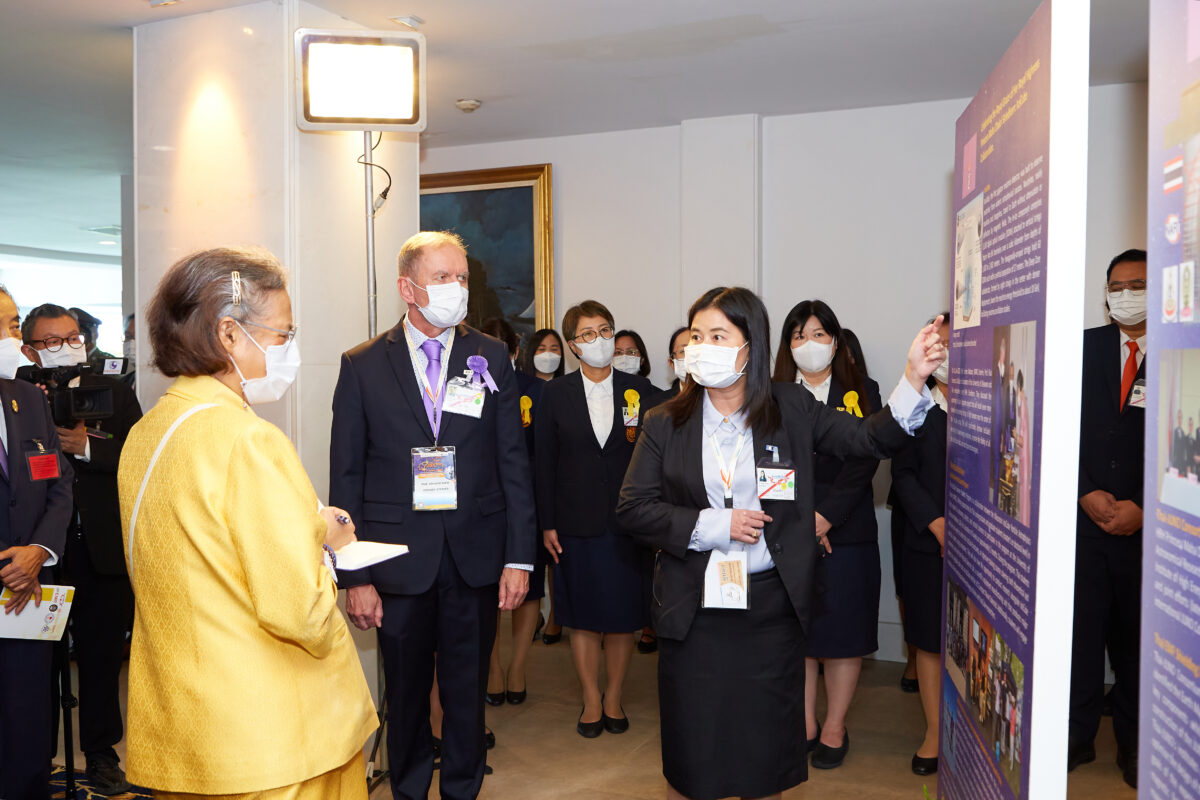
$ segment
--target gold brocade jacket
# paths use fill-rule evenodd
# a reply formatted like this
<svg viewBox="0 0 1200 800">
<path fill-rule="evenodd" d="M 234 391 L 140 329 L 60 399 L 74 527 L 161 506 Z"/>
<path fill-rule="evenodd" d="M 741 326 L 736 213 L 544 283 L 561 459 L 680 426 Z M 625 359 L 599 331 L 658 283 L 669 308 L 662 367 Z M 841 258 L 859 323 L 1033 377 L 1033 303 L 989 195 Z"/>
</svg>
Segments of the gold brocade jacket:
<svg viewBox="0 0 1200 800">
<path fill-rule="evenodd" d="M 337 587 L 321 556 L 326 524 L 317 512 L 318 499 L 293 446 L 280 429 L 256 416 L 233 391 L 212 377 L 180 378 L 132 430 L 123 448 L 118 475 L 123 535 L 136 604 L 129 672 L 128 776 L 134 783 L 173 793 L 228 794 L 261 791 L 304 781 L 345 764 L 359 751 L 378 722 L 351 635 L 337 605 Z M 215 403 L 185 419 L 165 445 L 146 486 L 130 548 L 132 510 L 152 455 L 170 426 L 190 408 Z"/>
</svg>

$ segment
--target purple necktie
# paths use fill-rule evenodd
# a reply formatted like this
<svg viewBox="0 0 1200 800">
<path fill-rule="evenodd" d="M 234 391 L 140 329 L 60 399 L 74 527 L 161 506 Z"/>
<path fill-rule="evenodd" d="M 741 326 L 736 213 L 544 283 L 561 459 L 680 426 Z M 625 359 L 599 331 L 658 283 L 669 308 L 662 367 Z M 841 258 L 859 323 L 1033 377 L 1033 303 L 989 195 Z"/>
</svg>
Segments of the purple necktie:
<svg viewBox="0 0 1200 800">
<path fill-rule="evenodd" d="M 441 391 L 441 370 L 440 357 L 443 347 L 442 343 L 436 339 L 431 338 L 422 343 L 421 348 L 425 354 L 428 361 L 425 371 L 428 389 L 423 388 L 423 399 L 430 425 L 436 439 L 439 430 L 440 414 L 443 398 Z"/>
<path fill-rule="evenodd" d="M 3 446 L 0 446 L 0 470 L 6 480 L 9 476 L 8 458 L 6 450 Z"/>
</svg>

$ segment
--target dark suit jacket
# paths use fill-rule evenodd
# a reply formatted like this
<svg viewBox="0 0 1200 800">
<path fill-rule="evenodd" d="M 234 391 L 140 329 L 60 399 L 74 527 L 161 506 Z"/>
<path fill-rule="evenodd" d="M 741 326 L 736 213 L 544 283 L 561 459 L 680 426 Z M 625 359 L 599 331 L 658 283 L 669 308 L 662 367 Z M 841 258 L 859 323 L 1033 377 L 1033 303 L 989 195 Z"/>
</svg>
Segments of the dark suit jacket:
<svg viewBox="0 0 1200 800">
<path fill-rule="evenodd" d="M 117 378 L 89 374 L 81 377 L 81 387 L 107 386 L 112 388 L 114 414 L 111 418 L 89 422 L 89 427 L 112 434 L 113 439 L 90 438 L 90 462 L 84 462 L 71 456 L 67 456 L 75 470 L 74 501 L 83 529 L 83 538 L 95 570 L 101 574 L 117 576 L 127 574 L 122 535 L 116 474 L 121 451 L 130 429 L 142 416 L 140 405 L 130 387 Z"/>
<path fill-rule="evenodd" d="M 1130 500 L 1143 507 L 1143 483 L 1145 410 L 1128 405 L 1120 409 L 1121 367 L 1120 332 L 1116 323 L 1084 331 L 1083 340 L 1079 470 L 1078 493 L 1080 497 L 1098 489 L 1108 491 L 1118 500 Z M 1077 533 L 1084 536 L 1104 537 L 1109 535 L 1093 522 L 1079 506 L 1077 517 Z M 1135 379 L 1145 380 L 1144 360 Z"/>
<path fill-rule="evenodd" d="M 1182 473 L 1185 471 L 1191 459 L 1190 437 L 1184 432 L 1182 428 L 1176 427 L 1173 431 L 1171 444 L 1170 457 L 1170 464 Z"/>
<path fill-rule="evenodd" d="M 630 390 L 638 392 L 640 409 L 645 399 L 658 392 L 646 379 L 613 369 L 613 424 L 603 449 L 598 443 L 590 420 L 582 372 L 576 371 L 550 381 L 543 388 L 541 407 L 537 416 L 536 480 L 539 524 L 545 529 L 555 529 L 560 536 L 599 537 L 607 530 L 620 529 L 614 514 L 617 500 L 634 447 L 638 427 L 624 427 L 622 409 L 626 406 L 625 393 Z"/>
<path fill-rule="evenodd" d="M 667 389 L 659 391 L 650 398 L 644 405 L 644 412 L 647 412 L 671 400 L 679 394 L 681 384 L 680 380 L 676 378 Z"/>
<path fill-rule="evenodd" d="M 7 447 L 9 471 L 8 490 L 10 497 L 8 512 L 8 531 L 0 530 L 0 547 L 38 545 L 48 548 L 60 558 L 64 555 L 66 536 L 72 508 L 72 485 L 74 474 L 71 464 L 63 457 L 48 403 L 41 389 L 24 381 L 0 379 L 0 403 L 7 428 Z M 38 440 L 47 452 L 58 452 L 60 475 L 56 480 L 32 481 L 26 455 L 38 452 Z M 41 580 L 49 580 L 47 571 L 43 571 Z"/>
<path fill-rule="evenodd" d="M 945 470 L 947 450 L 947 414 L 935 405 L 929 412 L 922 428 L 914 439 L 899 453 L 893 457 L 891 467 L 894 495 L 897 507 L 901 513 L 904 527 L 904 546 L 921 552 L 938 553 L 941 547 L 928 527 L 936 518 L 945 516 Z"/>
<path fill-rule="evenodd" d="M 653 626 L 661 637 L 683 640 L 701 603 L 704 573 L 711 553 L 687 549 L 701 510 L 709 507 L 702 471 L 702 409 L 698 408 L 694 415 L 678 428 L 664 408 L 649 412 L 621 491 L 617 520 L 643 545 L 659 551 L 654 568 L 652 609 Z M 807 632 L 812 591 L 812 575 L 817 556 L 813 496 L 814 452 L 830 453 L 840 457 L 886 458 L 904 446 L 909 438 L 885 408 L 864 421 L 816 401 L 807 390 L 794 384 L 773 384 L 772 390 L 782 415 L 781 431 L 753 430 L 754 461 L 770 456 L 765 445 L 779 447 L 780 460 L 791 460 L 796 469 L 796 499 L 792 501 L 763 501 L 763 510 L 774 519 L 764 530 L 764 538 L 799 619 Z"/>
<path fill-rule="evenodd" d="M 521 402 L 528 398 L 530 405 L 527 423 L 524 415 L 520 416 L 525 436 L 525 442 L 532 469 L 535 449 L 535 427 L 533 421 L 540 406 L 541 391 L 546 382 L 539 378 L 517 371 L 515 374 L 517 389 Z"/>
<path fill-rule="evenodd" d="M 456 447 L 457 509 L 452 511 L 412 511 L 412 448 L 433 446 L 434 441 L 401 322 L 391 330 L 343 354 L 333 402 L 330 467 L 330 503 L 348 511 L 364 540 L 406 544 L 411 552 L 363 571 L 339 574 L 342 587 L 372 583 L 381 591 L 396 594 L 418 594 L 430 589 L 437 574 L 443 548 L 447 544 L 462 579 L 475 589 L 497 583 L 505 563 L 535 564 L 535 526 L 528 454 L 520 421 L 519 394 L 504 344 L 462 324 L 457 329 L 448 363 L 448 378 L 463 376 L 468 356 L 483 355 L 499 391 L 486 393 L 481 419 L 447 413 L 441 419 L 438 445 Z"/>
<path fill-rule="evenodd" d="M 877 542 L 878 528 L 873 505 L 872 481 L 880 460 L 873 458 L 854 458 L 843 460 L 831 454 L 816 453 L 814 463 L 814 497 L 817 509 L 833 526 L 829 535 L 832 546 Z M 867 376 L 863 380 L 865 398 L 859 401 L 875 412 L 882 407 L 878 384 Z M 848 390 L 833 376 L 827 404 L 842 413 L 846 414 L 844 397 Z"/>
</svg>

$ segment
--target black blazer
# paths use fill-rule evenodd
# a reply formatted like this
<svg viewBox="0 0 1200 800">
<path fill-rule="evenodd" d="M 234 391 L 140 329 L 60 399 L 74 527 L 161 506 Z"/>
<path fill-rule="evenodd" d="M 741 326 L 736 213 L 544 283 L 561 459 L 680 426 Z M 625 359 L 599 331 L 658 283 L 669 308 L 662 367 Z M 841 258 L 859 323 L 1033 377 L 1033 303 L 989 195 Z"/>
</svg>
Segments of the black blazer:
<svg viewBox="0 0 1200 800">
<path fill-rule="evenodd" d="M 3 488 L 9 496 L 7 530 L 0 528 L 0 549 L 15 546 L 39 545 L 49 549 L 61 559 L 64 555 L 66 536 L 72 508 L 72 488 L 74 473 L 70 463 L 62 454 L 58 437 L 47 400 L 41 389 L 25 381 L 0 379 L 0 403 L 7 428 L 8 480 L 0 476 L 0 483 L 8 483 Z M 37 481 L 31 479 L 26 455 L 36 451 L 39 440 L 46 452 L 58 452 L 60 475 L 57 479 Z M 41 580 L 48 580 L 48 572 L 43 571 Z M 7 564 L 9 560 L 1 560 L 0 567 Z"/>
<path fill-rule="evenodd" d="M 920 552 L 939 553 L 940 545 L 928 526 L 936 519 L 945 515 L 945 470 L 947 451 L 947 414 L 935 405 L 929 412 L 922 428 L 908 445 L 893 457 L 891 468 L 895 503 L 894 516 L 898 511 L 903 523 L 904 546 Z"/>
<path fill-rule="evenodd" d="M 598 537 L 608 530 L 618 531 L 615 509 L 623 480 L 634 450 L 638 427 L 625 427 L 622 410 L 627 404 L 625 393 L 630 390 L 637 391 L 643 415 L 645 399 L 658 392 L 646 379 L 613 369 L 613 424 L 603 449 L 598 443 L 590 420 L 582 372 L 576 371 L 550 381 L 543 387 L 541 404 L 536 420 L 536 481 L 539 524 L 545 529 L 555 529 L 560 536 Z"/>
<path fill-rule="evenodd" d="M 372 583 L 384 593 L 419 594 L 433 586 L 444 547 L 447 543 L 463 581 L 477 588 L 497 583 L 505 563 L 535 564 L 533 502 L 528 457 L 521 422 L 516 380 L 505 345 L 463 324 L 457 327 L 448 364 L 448 378 L 462 376 L 469 356 L 482 354 L 500 391 L 487 394 L 480 419 L 448 413 L 442 417 L 438 445 L 456 447 L 457 509 L 452 511 L 412 511 L 412 448 L 432 446 L 434 441 L 401 322 L 391 330 L 343 354 L 334 395 L 330 455 L 330 503 L 348 511 L 364 540 L 406 544 L 411 552 L 363 571 L 339 573 L 342 587 Z"/>
<path fill-rule="evenodd" d="M 540 405 L 541 391 L 546 382 L 539 378 L 517 371 L 515 373 L 518 395 L 522 404 L 528 399 L 530 406 L 527 417 L 523 413 L 520 417 L 525 436 L 525 443 L 531 466 L 531 471 L 535 452 L 535 428 L 533 420 Z"/>
<path fill-rule="evenodd" d="M 702 408 L 678 428 L 664 408 L 648 413 L 620 494 L 616 518 L 641 543 L 658 551 L 654 571 L 651 609 L 654 627 L 660 637 L 684 640 L 702 600 L 703 580 L 710 553 L 687 549 L 701 510 L 710 508 L 702 474 Z M 791 460 L 796 468 L 796 501 L 763 501 L 763 510 L 774 519 L 764 530 L 765 540 L 802 626 L 808 631 L 813 571 L 817 556 L 813 494 L 814 452 L 831 453 L 840 457 L 889 457 L 910 439 L 886 408 L 863 420 L 817 402 L 806 389 L 794 384 L 773 384 L 772 391 L 782 413 L 782 429 L 777 431 L 753 430 L 754 461 L 770 456 L 767 445 L 778 447 L 781 460 Z"/>
<path fill-rule="evenodd" d="M 852 458 L 844 460 L 832 454 L 816 453 L 814 463 L 814 497 L 817 511 L 833 525 L 829 535 L 831 545 L 872 543 L 878 540 L 878 526 L 874 511 L 872 481 L 880 460 L 873 458 Z M 864 375 L 862 405 L 868 403 L 872 412 L 882 409 L 878 384 Z M 844 397 L 848 390 L 833 376 L 827 405 L 847 415 Z"/>
<path fill-rule="evenodd" d="M 1116 323 L 1086 330 L 1083 339 L 1078 497 L 1099 489 L 1108 491 L 1118 500 L 1130 500 L 1143 507 L 1143 483 L 1145 410 L 1127 405 L 1119 409 L 1121 383 L 1120 332 Z M 1108 536 L 1079 508 L 1077 514 L 1077 531 L 1079 535 L 1095 537 Z M 1145 361 L 1136 374 L 1136 380 L 1145 380 Z"/>
<path fill-rule="evenodd" d="M 650 398 L 644 405 L 644 412 L 647 412 L 671 400 L 679 394 L 681 384 L 680 380 L 676 378 L 667 389 L 659 391 Z"/>
<path fill-rule="evenodd" d="M 89 422 L 89 427 L 110 433 L 113 439 L 90 438 L 90 462 L 85 462 L 68 455 L 75 471 L 74 504 L 79 514 L 84 540 L 94 568 L 100 574 L 115 576 L 127 575 L 123 544 L 116 476 L 120 453 L 130 429 L 143 416 L 140 404 L 128 385 L 116 378 L 89 374 L 80 377 L 81 387 L 106 386 L 112 388 L 114 414 L 111 418 Z"/>
</svg>

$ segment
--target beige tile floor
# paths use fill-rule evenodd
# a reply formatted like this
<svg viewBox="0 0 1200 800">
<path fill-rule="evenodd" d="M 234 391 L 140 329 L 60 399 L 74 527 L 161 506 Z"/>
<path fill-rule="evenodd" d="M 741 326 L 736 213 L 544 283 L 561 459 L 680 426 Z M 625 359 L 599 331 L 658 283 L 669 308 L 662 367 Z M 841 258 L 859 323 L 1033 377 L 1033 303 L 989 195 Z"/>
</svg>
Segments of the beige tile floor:
<svg viewBox="0 0 1200 800">
<path fill-rule="evenodd" d="M 577 797 L 592 800 L 664 798 L 665 786 L 661 771 L 655 680 L 657 656 L 634 654 L 623 705 L 632 724 L 628 733 L 585 740 L 574 732 L 580 706 L 567 637 L 549 648 L 538 641 L 531 652 L 528 680 L 529 699 L 522 705 L 487 709 L 488 723 L 497 736 L 497 747 L 489 755 L 494 774 L 486 778 L 481 797 L 487 800 L 554 800 Z M 785 794 L 785 799 L 858 800 L 921 800 L 926 783 L 931 797 L 936 797 L 935 780 L 913 776 L 908 765 L 924 730 L 918 696 L 901 693 L 898 687 L 902 664 L 867 660 L 848 722 L 853 744 L 843 767 L 828 772 L 811 770 L 809 782 Z M 1098 760 L 1069 775 L 1068 800 L 1128 800 L 1137 795 L 1123 783 L 1115 763 L 1115 745 L 1107 719 L 1096 742 Z M 387 800 L 392 794 L 385 784 L 372 793 L 372 800 Z M 508 642 L 501 643 L 507 664 Z M 507 615 L 501 630 L 509 631 Z M 437 798 L 436 778 L 431 797 Z M 117 750 L 124 757 L 124 742 Z"/>
</svg>

